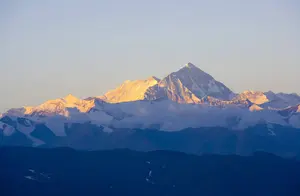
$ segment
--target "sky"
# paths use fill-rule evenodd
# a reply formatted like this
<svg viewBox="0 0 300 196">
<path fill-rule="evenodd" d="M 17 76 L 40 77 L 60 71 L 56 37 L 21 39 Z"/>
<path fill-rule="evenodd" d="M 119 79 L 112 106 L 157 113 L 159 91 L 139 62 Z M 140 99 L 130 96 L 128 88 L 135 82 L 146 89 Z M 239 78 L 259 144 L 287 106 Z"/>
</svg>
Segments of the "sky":
<svg viewBox="0 0 300 196">
<path fill-rule="evenodd" d="M 42 0 L 0 0 L 0 112 L 15 107 L 37 105 L 49 99 L 53 99 L 71 94 L 81 98 L 101 95 L 119 85 L 126 80 L 143 79 L 153 75 L 161 78 L 174 71 L 178 71 L 186 62 L 191 62 L 236 92 L 247 90 L 272 91 L 277 92 L 300 93 L 300 0 L 254 0 L 250 1 L 230 0 L 150 0 Z"/>
</svg>

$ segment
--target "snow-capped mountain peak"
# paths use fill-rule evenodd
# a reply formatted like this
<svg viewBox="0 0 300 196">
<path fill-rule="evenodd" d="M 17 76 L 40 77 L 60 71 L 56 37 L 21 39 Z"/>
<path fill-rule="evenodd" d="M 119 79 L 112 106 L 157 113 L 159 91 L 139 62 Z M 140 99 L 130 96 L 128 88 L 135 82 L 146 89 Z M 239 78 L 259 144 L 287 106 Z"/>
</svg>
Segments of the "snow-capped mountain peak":
<svg viewBox="0 0 300 196">
<path fill-rule="evenodd" d="M 259 105 L 269 102 L 269 100 L 267 96 L 262 92 L 260 91 L 247 90 L 237 95 L 234 99 L 235 100 L 249 100 L 251 103 Z"/>
<path fill-rule="evenodd" d="M 183 77 L 189 75 L 193 76 L 194 77 L 202 77 L 202 81 L 208 80 L 212 80 L 213 78 L 212 76 L 205 72 L 195 65 L 189 62 L 190 63 L 185 64 L 182 68 L 177 71 L 172 73 L 173 74 L 177 76 Z"/>
<path fill-rule="evenodd" d="M 185 64 L 183 68 L 194 69 L 199 69 L 197 66 L 190 62 L 189 62 Z"/>
<path fill-rule="evenodd" d="M 209 96 L 224 100 L 229 100 L 234 94 L 230 89 L 220 82 L 216 81 L 212 76 L 203 71 L 193 64 L 189 62 L 177 71 L 169 74 L 161 80 L 153 76 L 145 80 L 135 80 L 131 81 L 127 80 L 121 85 L 115 89 L 106 93 L 104 96 L 99 97 L 107 102 L 114 103 L 127 102 L 141 100 L 147 100 L 168 99 L 180 103 L 200 103 L 200 99 Z"/>
<path fill-rule="evenodd" d="M 170 74 L 171 75 L 176 77 L 182 84 L 185 87 L 190 91 L 197 97 L 200 99 L 204 97 L 209 96 L 225 100 L 229 100 L 233 93 L 230 89 L 220 82 L 215 80 L 211 75 L 205 72 L 193 64 L 191 63 L 187 63 L 184 67 L 177 71 Z"/>
<path fill-rule="evenodd" d="M 190 62 L 189 62 L 185 64 L 185 66 L 190 68 L 197 67 L 195 65 Z"/>
<path fill-rule="evenodd" d="M 76 97 L 71 94 L 68 94 L 67 96 L 62 99 L 65 100 L 67 104 L 75 104 L 81 101 L 80 100 L 80 99 Z"/>
</svg>

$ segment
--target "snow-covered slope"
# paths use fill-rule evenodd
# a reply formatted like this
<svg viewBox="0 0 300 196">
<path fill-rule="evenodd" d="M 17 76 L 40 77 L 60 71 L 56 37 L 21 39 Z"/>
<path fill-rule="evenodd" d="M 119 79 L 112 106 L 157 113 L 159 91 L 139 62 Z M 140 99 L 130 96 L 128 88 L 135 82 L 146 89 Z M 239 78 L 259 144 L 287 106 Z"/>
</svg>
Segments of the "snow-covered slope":
<svg viewBox="0 0 300 196">
<path fill-rule="evenodd" d="M 276 124 L 289 125 L 284 121 L 284 117 L 276 110 L 267 110 L 263 113 L 263 108 L 255 104 L 245 102 L 239 103 L 227 101 L 218 102 L 214 99 L 198 104 L 183 104 L 166 99 L 151 101 L 144 100 L 114 104 L 112 103 L 98 102 L 96 98 L 90 98 L 89 102 L 97 103 L 86 112 L 77 110 L 73 112 L 60 112 L 63 111 L 70 111 L 69 107 L 61 107 L 57 110 L 53 110 L 51 114 L 47 108 L 45 113 L 42 109 L 46 105 L 32 107 L 32 110 L 37 112 L 21 115 L 28 119 L 35 122 L 44 124 L 53 131 L 56 136 L 65 136 L 65 124 L 79 123 L 82 124 L 88 122 L 99 126 L 117 128 L 147 128 L 156 127 L 162 130 L 171 131 L 180 130 L 189 127 L 215 127 L 213 126 L 243 128 L 255 124 L 250 122 L 257 122 L 262 119 Z M 241 120 L 233 124 L 231 120 L 237 118 Z M 81 100 L 77 103 L 83 103 L 87 100 Z M 76 106 L 80 108 L 83 106 Z M 46 112 L 47 116 L 44 115 Z"/>
<path fill-rule="evenodd" d="M 37 106 L 24 107 L 20 108 L 14 108 L 7 111 L 7 112 L 1 115 L 22 116 L 28 116 L 35 117 L 39 118 L 52 116 L 59 115 L 67 117 L 80 112 L 86 113 L 87 112 L 96 105 L 95 99 L 92 99 L 82 100 L 70 94 L 69 95 L 63 98 L 53 99 L 55 100 L 49 100 L 42 104 Z"/>
<path fill-rule="evenodd" d="M 280 110 L 291 106 L 296 106 L 294 105 L 300 104 L 300 96 L 294 93 L 293 94 L 279 93 L 275 93 L 270 91 L 266 92 L 256 91 L 245 91 L 241 93 L 236 95 L 231 101 L 235 102 L 240 101 L 244 101 L 248 100 L 248 101 L 261 107 L 266 109 L 268 108 Z"/>
<path fill-rule="evenodd" d="M 31 145 L 36 146 L 38 146 L 44 144 L 45 144 L 45 142 L 31 135 L 31 134 L 35 129 L 35 123 L 32 121 L 26 118 L 24 118 L 13 116 L 5 116 L 0 119 L 0 129 L 2 126 L 2 129 L 5 137 L 6 136 L 10 136 L 12 135 L 17 131 L 21 132 L 25 136 L 30 140 L 31 140 L 33 144 Z"/>
<path fill-rule="evenodd" d="M 300 104 L 300 97 L 298 94 L 294 93 L 290 94 L 284 93 L 275 93 L 271 91 L 269 91 L 264 93 L 267 97 L 269 101 L 263 105 L 266 107 L 278 108 L 276 109 L 284 108 L 295 105 Z"/>
<path fill-rule="evenodd" d="M 253 103 L 259 105 L 269 102 L 269 100 L 267 96 L 262 92 L 258 91 L 246 91 L 242 92 L 243 93 L 237 95 L 237 96 L 232 99 L 235 100 L 248 100 Z"/>
<path fill-rule="evenodd" d="M 151 87 L 157 84 L 160 80 L 153 76 L 145 80 L 140 80 L 128 81 L 130 80 L 125 81 L 122 85 L 111 91 L 107 92 L 104 96 L 99 97 L 107 102 L 114 103 L 125 102 L 141 100 L 144 100 L 146 91 Z"/>
</svg>

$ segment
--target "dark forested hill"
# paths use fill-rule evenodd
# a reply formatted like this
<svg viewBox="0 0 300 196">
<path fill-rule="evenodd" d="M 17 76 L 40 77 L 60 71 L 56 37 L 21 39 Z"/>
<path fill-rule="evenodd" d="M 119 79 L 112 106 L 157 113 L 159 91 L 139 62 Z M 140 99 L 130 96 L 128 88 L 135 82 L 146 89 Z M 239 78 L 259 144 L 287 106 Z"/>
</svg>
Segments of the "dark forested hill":
<svg viewBox="0 0 300 196">
<path fill-rule="evenodd" d="M 244 195 L 260 195 L 265 196 L 300 195 L 300 162 L 290 159 L 285 159 L 266 153 L 256 153 L 252 156 L 246 157 L 234 155 L 208 155 L 198 156 L 169 151 L 138 152 L 127 150 L 93 151 L 77 151 L 67 148 L 45 149 L 39 148 L 13 147 L 15 148 L 1 147 L 0 152 L 0 195 L 28 195 L 32 196 L 51 195 L 74 195 L 129 196 L 147 196 L 202 195 Z"/>
</svg>

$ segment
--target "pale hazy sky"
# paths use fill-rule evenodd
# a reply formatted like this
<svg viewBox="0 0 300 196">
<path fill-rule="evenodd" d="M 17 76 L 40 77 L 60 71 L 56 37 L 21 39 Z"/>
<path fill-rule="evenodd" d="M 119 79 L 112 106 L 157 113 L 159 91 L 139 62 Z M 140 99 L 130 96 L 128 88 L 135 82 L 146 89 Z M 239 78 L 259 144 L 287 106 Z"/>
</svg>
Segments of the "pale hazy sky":
<svg viewBox="0 0 300 196">
<path fill-rule="evenodd" d="M 40 104 L 46 100 L 64 96 L 70 93 L 80 97 L 100 95 L 120 84 L 125 80 L 142 79 L 152 75 L 160 77 L 178 69 L 184 64 L 190 61 L 232 89 L 237 92 L 249 89 L 266 91 L 268 90 L 300 93 L 300 0 L 254 0 L 250 1 L 232 0 L 129 0 L 0 0 L 0 96 L 0 112 L 12 107 Z"/>
</svg>

